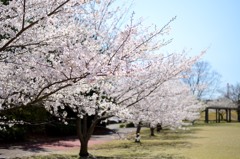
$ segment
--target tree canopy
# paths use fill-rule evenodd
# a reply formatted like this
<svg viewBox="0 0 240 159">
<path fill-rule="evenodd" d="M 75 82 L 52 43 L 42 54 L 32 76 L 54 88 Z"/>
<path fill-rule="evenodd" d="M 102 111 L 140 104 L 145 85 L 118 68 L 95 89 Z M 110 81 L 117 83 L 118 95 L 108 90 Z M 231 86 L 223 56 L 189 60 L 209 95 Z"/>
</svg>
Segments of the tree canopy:
<svg viewBox="0 0 240 159">
<path fill-rule="evenodd" d="M 151 113 L 157 112 L 164 117 L 158 120 L 167 124 L 173 125 L 174 121 L 191 118 L 191 113 L 195 113 L 192 108 L 196 103 L 189 100 L 179 102 L 179 98 L 192 98 L 185 87 L 177 80 L 183 78 L 183 72 L 190 69 L 200 56 L 190 58 L 184 53 L 163 54 L 158 51 L 168 43 L 161 37 L 169 32 L 170 23 L 176 18 L 174 17 L 161 28 L 144 26 L 142 20 L 134 20 L 134 12 L 126 22 L 125 16 L 128 9 L 114 5 L 114 0 L 81 2 L 72 0 L 40 1 L 36 0 L 26 1 L 11 0 L 8 5 L 0 4 L 0 27 L 3 28 L 0 32 L 0 111 L 4 110 L 37 105 L 39 101 L 45 108 L 65 122 L 68 117 L 75 118 L 78 129 L 78 136 L 81 142 L 80 156 L 88 156 L 87 145 L 97 121 L 114 116 L 118 116 L 128 119 L 142 109 L 146 110 L 146 104 L 150 105 L 152 112 L 140 116 L 147 116 L 144 120 L 152 116 Z M 87 116 L 94 116 L 91 126 L 87 127 Z M 169 113 L 172 109 L 166 109 L 172 106 L 183 111 L 175 111 L 175 114 Z M 164 107 L 165 112 L 160 112 Z M 68 115 L 69 111 L 72 115 Z"/>
</svg>

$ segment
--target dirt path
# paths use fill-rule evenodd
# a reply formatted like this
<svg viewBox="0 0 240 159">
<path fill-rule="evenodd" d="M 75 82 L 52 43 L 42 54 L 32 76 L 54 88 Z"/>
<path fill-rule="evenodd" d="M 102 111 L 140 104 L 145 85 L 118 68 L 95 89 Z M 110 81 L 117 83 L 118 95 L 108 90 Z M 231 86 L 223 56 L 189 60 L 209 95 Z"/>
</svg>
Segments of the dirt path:
<svg viewBox="0 0 240 159">
<path fill-rule="evenodd" d="M 8 145 L 0 146 L 0 159 L 7 159 L 26 156 L 41 155 L 53 154 L 64 153 L 64 154 L 74 152 L 74 153 L 79 151 L 80 143 L 78 139 L 76 138 L 67 138 L 69 139 L 64 139 L 57 141 L 49 141 L 38 143 L 27 143 L 16 145 Z M 114 134 L 104 135 L 93 135 L 90 140 L 89 143 L 90 147 L 97 144 L 101 144 L 115 139 L 119 139 L 136 130 L 134 129 L 136 128 L 124 128 L 118 129 L 119 125 L 115 124 L 109 126 L 110 129 L 117 130 L 115 131 L 119 134 L 112 133 Z"/>
</svg>

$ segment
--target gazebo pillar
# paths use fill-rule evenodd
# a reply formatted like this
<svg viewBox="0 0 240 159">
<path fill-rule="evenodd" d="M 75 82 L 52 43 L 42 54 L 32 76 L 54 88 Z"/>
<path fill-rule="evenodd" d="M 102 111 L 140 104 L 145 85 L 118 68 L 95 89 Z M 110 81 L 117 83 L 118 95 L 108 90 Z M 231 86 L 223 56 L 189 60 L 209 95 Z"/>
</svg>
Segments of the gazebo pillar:
<svg viewBox="0 0 240 159">
<path fill-rule="evenodd" d="M 218 123 L 220 123 L 221 119 L 220 113 L 220 109 L 218 109 Z"/>
<path fill-rule="evenodd" d="M 228 111 L 229 113 L 228 109 L 225 109 L 226 115 L 226 122 L 229 122 L 229 116 Z"/>
<path fill-rule="evenodd" d="M 220 123 L 220 109 L 217 108 L 216 111 L 216 123 Z"/>
<path fill-rule="evenodd" d="M 238 122 L 240 122 L 240 106 L 239 104 L 237 112 L 238 116 Z"/>
<path fill-rule="evenodd" d="M 227 122 L 231 122 L 231 110 L 232 109 L 228 108 L 226 110 L 226 120 Z"/>
<path fill-rule="evenodd" d="M 209 111 L 207 107 L 205 110 L 205 123 L 208 123 L 209 121 L 209 117 L 208 114 L 209 116 Z"/>
<path fill-rule="evenodd" d="M 229 109 L 229 122 L 231 122 L 231 109 Z"/>
</svg>

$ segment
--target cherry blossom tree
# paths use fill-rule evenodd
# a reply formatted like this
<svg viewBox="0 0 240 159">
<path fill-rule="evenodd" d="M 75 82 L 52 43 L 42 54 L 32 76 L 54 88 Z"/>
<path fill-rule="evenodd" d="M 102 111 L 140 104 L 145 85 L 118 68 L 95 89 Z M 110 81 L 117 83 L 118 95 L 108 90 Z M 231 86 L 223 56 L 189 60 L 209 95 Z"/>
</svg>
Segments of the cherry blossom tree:
<svg viewBox="0 0 240 159">
<path fill-rule="evenodd" d="M 169 32 L 169 25 L 175 18 L 171 19 L 166 25 L 161 28 L 151 27 L 144 27 L 142 20 L 134 20 L 134 13 L 129 18 L 126 23 L 125 15 L 128 10 L 123 7 L 116 7 L 113 4 L 114 0 L 99 1 L 90 1 L 86 3 L 72 0 L 40 1 L 34 0 L 30 1 L 24 0 L 21 1 L 13 0 L 7 5 L 1 5 L 0 10 L 2 14 L 0 15 L 1 27 L 0 49 L 0 109 L 13 109 L 17 107 L 34 105 L 40 102 L 44 104 L 47 110 L 64 122 L 68 119 L 76 120 L 78 135 L 81 145 L 80 156 L 84 157 L 89 155 L 88 150 L 88 143 L 96 123 L 112 116 L 117 116 L 125 118 L 130 118 L 132 109 L 140 102 L 144 101 L 148 97 L 154 98 L 152 94 L 169 80 L 181 78 L 182 73 L 191 67 L 199 57 L 190 58 L 184 53 L 163 54 L 158 51 L 169 42 L 160 37 Z M 90 126 L 86 123 L 89 116 L 94 116 Z M 165 116 L 164 120 L 168 120 L 169 116 Z"/>
<path fill-rule="evenodd" d="M 132 108 L 133 112 L 128 121 L 132 122 L 136 125 L 138 125 L 136 134 L 140 133 L 141 123 L 148 124 L 150 127 L 152 137 L 154 134 L 153 132 L 155 127 L 159 125 L 163 126 L 161 127 L 179 128 L 186 123 L 182 122 L 185 120 L 191 121 L 195 120 L 199 118 L 199 113 L 202 106 L 200 102 L 193 96 L 188 86 L 180 82 L 179 79 L 175 80 L 170 80 L 164 83 L 158 88 L 149 96 L 140 102 L 137 103 L 135 107 Z"/>
<path fill-rule="evenodd" d="M 77 46 L 77 40 L 81 40 L 85 37 L 86 33 L 83 26 L 79 26 L 75 16 L 75 15 L 83 13 L 81 9 L 75 9 L 84 5 L 79 0 L 79 2 L 67 0 L 51 1 L 26 1 L 28 0 L 19 1 L 11 0 L 8 5 L 1 4 L 0 9 L 1 13 L 0 18 L 1 23 L 0 40 L 0 66 L 1 71 L 0 76 L 1 80 L 0 101 L 0 108 L 9 108 L 17 106 L 28 105 L 34 104 L 62 89 L 69 86 L 85 77 L 89 74 L 85 65 L 89 63 L 89 59 L 79 60 L 73 60 L 73 58 L 78 59 L 84 58 L 79 55 L 81 51 L 82 47 Z M 81 37 L 76 38 L 76 35 L 80 35 Z M 85 61 L 84 65 L 81 63 Z"/>
<path fill-rule="evenodd" d="M 81 143 L 80 156 L 88 156 L 88 142 L 94 129 L 94 128 L 99 121 L 104 120 L 113 116 L 117 116 L 127 120 L 132 119 L 133 114 L 138 115 L 137 113 L 129 113 L 133 110 L 140 111 L 144 109 L 137 107 L 138 103 L 145 100 L 149 96 L 154 96 L 154 92 L 162 87 L 168 80 L 181 78 L 181 72 L 190 67 L 189 65 L 197 59 L 187 58 L 183 55 L 175 55 L 163 56 L 159 56 L 160 58 L 151 55 L 152 59 L 150 61 L 150 55 L 144 62 L 141 58 L 141 62 L 135 61 L 132 63 L 128 63 L 128 67 L 124 68 L 113 75 L 109 76 L 101 76 L 91 80 L 84 79 L 80 82 L 72 87 L 59 91 L 46 100 L 45 107 L 51 112 L 56 115 L 62 120 L 72 119 L 76 120 L 78 131 L 78 136 Z M 184 118 L 186 120 L 186 114 L 181 114 L 177 111 L 174 119 L 172 115 L 172 123 L 169 122 L 172 112 L 160 119 L 164 119 L 170 126 L 174 122 L 179 121 Z M 89 116 L 94 116 L 89 127 L 87 121 L 87 120 Z M 166 91 L 170 88 L 160 89 L 159 91 Z M 158 94 L 155 93 L 155 98 L 158 98 Z M 146 118 L 148 118 L 148 114 L 145 114 Z M 176 118 L 180 114 L 180 119 Z M 174 89 L 174 83 L 171 89 Z M 170 99 L 166 98 L 166 102 Z M 161 67 L 163 69 L 159 71 Z"/>
<path fill-rule="evenodd" d="M 135 60 L 141 57 L 142 52 L 158 50 L 165 43 L 161 41 L 154 41 L 154 37 L 160 36 L 168 31 L 168 24 L 162 28 L 149 31 L 147 28 L 139 28 L 141 22 L 134 23 L 132 17 L 129 24 L 124 28 L 121 26 L 125 10 L 121 11 L 119 8 L 108 10 L 114 1 L 105 1 L 98 5 L 96 1 L 84 4 L 74 1 L 67 0 L 51 1 L 13 1 L 9 1 L 9 5 L 1 5 L 1 17 L 0 17 L 2 29 L 0 33 L 1 37 L 0 45 L 1 87 L 0 99 L 1 107 L 8 108 L 10 107 L 32 105 L 46 98 L 52 94 L 73 84 L 88 76 L 90 80 L 97 76 L 106 76 L 110 74 L 114 74 L 126 64 L 126 60 Z"/>
</svg>

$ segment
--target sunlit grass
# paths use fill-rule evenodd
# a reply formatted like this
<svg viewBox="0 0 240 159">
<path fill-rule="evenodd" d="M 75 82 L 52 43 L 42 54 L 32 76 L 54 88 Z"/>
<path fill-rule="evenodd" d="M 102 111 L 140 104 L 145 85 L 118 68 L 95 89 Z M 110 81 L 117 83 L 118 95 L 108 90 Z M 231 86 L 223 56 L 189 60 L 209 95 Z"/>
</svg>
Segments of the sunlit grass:
<svg viewBox="0 0 240 159">
<path fill-rule="evenodd" d="M 238 159 L 240 156 L 240 123 L 220 123 L 216 124 L 205 124 L 197 125 L 192 127 L 188 130 L 165 130 L 158 134 L 153 137 L 149 136 L 150 132 L 147 128 L 141 132 L 141 144 L 134 142 L 134 134 L 130 135 L 126 140 L 117 140 L 100 145 L 95 146 L 90 148 L 89 152 L 95 156 L 99 159 L 110 159 L 145 158 L 149 159 L 153 158 L 170 159 L 226 159 Z M 76 153 L 72 155 L 53 155 L 42 157 L 37 157 L 23 158 L 26 159 L 31 159 L 29 158 L 38 159 L 78 159 L 77 153 Z"/>
<path fill-rule="evenodd" d="M 172 131 L 168 130 L 156 135 L 155 137 L 150 137 L 148 129 L 142 132 L 142 144 L 137 144 L 132 141 L 134 140 L 120 141 L 116 141 L 102 145 L 96 146 L 90 151 L 97 156 L 120 157 L 130 158 L 132 157 L 139 158 L 143 157 L 148 158 L 157 158 L 188 159 L 224 159 L 229 158 L 234 159 L 238 159 L 240 155 L 240 123 L 222 123 L 220 124 L 212 124 L 197 126 L 192 127 L 190 130 L 182 131 L 184 130 Z"/>
</svg>

